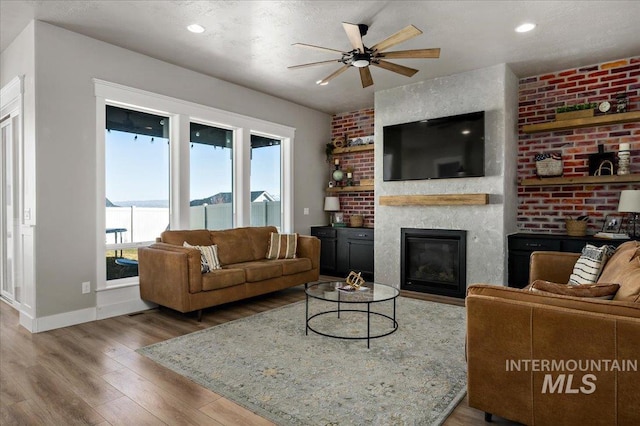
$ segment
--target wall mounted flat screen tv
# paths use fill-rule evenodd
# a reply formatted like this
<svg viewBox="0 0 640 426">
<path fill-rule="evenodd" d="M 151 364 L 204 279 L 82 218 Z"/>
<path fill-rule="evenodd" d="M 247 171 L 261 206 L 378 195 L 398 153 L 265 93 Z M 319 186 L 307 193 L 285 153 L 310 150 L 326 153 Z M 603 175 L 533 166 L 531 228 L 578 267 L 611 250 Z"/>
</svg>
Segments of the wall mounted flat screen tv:
<svg viewBox="0 0 640 426">
<path fill-rule="evenodd" d="M 485 175 L 484 111 L 425 120 L 383 127 L 383 181 L 473 177 L 479 177 Z"/>
</svg>

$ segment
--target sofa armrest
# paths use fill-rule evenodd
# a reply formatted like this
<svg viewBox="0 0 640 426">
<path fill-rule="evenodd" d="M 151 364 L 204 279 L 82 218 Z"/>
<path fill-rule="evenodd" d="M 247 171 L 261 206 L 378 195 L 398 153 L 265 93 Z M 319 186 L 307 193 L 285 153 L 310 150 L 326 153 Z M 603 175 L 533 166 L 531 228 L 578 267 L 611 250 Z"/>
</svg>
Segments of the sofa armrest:
<svg viewBox="0 0 640 426">
<path fill-rule="evenodd" d="M 530 259 L 530 267 L 529 284 L 538 279 L 564 284 L 568 282 L 574 266 L 580 255 L 579 253 L 556 252 L 548 251 L 538 251 L 532 253 Z"/>
<path fill-rule="evenodd" d="M 139 272 L 141 296 L 156 297 L 164 298 L 170 294 L 177 300 L 190 293 L 197 293 L 202 291 L 201 256 L 199 250 L 163 243 L 154 243 L 148 247 L 138 248 L 139 260 Z M 182 310 L 172 305 L 163 302 L 162 305 Z M 146 299 L 158 303 L 155 299 Z"/>
<path fill-rule="evenodd" d="M 312 263 L 312 269 L 319 269 L 320 253 L 320 241 L 317 237 L 311 236 L 302 235 L 298 235 L 297 248 L 297 256 L 301 258 L 309 258 Z"/>
</svg>

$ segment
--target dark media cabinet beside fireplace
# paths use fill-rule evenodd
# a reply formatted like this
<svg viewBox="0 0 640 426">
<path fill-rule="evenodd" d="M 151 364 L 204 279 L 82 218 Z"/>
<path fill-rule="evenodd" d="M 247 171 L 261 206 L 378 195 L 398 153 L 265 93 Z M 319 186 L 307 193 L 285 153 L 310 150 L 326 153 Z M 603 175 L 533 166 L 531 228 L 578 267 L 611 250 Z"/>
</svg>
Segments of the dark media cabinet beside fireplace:
<svg viewBox="0 0 640 426">
<path fill-rule="evenodd" d="M 630 241 L 626 239 L 621 240 L 596 238 L 592 236 L 575 237 L 566 235 L 538 234 L 531 233 L 516 233 L 508 236 L 508 287 L 522 288 L 529 284 L 530 256 L 534 251 L 552 251 L 580 253 L 586 244 L 591 244 L 596 246 L 611 245 L 616 247 L 625 242 Z"/>
<path fill-rule="evenodd" d="M 362 272 L 362 277 L 372 282 L 374 278 L 374 230 L 370 228 L 357 228 L 322 226 L 312 226 L 311 235 L 319 238 L 321 243 L 320 270 L 322 274 L 344 277 L 348 275 L 350 271 Z"/>
</svg>

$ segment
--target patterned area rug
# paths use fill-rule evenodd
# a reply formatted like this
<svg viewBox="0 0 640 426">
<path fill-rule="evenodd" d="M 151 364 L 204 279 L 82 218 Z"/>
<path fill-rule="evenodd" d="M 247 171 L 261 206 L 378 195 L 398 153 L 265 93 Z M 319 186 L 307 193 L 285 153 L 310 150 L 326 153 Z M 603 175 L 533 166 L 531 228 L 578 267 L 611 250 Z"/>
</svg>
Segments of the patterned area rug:
<svg viewBox="0 0 640 426">
<path fill-rule="evenodd" d="M 371 340 L 371 348 L 367 349 L 366 340 L 347 340 L 324 337 L 311 332 L 305 336 L 305 302 L 300 302 L 142 348 L 139 352 L 174 371 L 280 425 L 436 425 L 442 423 L 466 393 L 466 365 L 464 357 L 465 308 L 401 297 L 397 301 L 398 330 L 391 335 Z M 366 314 L 343 313 L 339 320 L 336 315 L 323 315 L 312 320 L 314 329 L 346 336 L 366 336 Z M 372 331 L 383 333 L 391 327 L 391 320 L 376 316 L 371 319 Z M 311 313 L 335 308 L 330 303 L 312 299 L 309 304 Z M 372 304 L 372 310 L 391 314 L 392 302 Z"/>
</svg>

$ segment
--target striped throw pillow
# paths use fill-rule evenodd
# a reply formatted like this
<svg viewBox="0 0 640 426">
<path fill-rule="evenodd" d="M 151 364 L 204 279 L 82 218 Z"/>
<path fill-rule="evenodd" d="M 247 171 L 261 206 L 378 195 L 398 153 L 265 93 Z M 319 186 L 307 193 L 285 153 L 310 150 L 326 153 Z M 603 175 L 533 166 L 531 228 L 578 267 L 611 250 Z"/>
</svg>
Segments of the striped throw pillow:
<svg viewBox="0 0 640 426">
<path fill-rule="evenodd" d="M 183 244 L 184 247 L 196 249 L 200 250 L 201 254 L 201 272 L 204 273 L 210 272 L 212 270 L 221 269 L 220 260 L 219 262 L 217 251 L 217 245 L 205 246 L 191 245 L 185 241 Z"/>
<path fill-rule="evenodd" d="M 580 257 L 574 266 L 574 268 L 569 280 L 568 284 L 572 285 L 585 284 L 592 284 L 596 283 L 608 259 L 612 256 L 615 251 L 615 247 L 607 245 L 597 247 L 590 244 L 587 244 L 583 249 Z"/>
<path fill-rule="evenodd" d="M 267 259 L 291 259 L 296 258 L 297 242 L 298 233 L 290 234 L 285 234 L 271 233 L 269 247 L 266 256 Z"/>
</svg>

